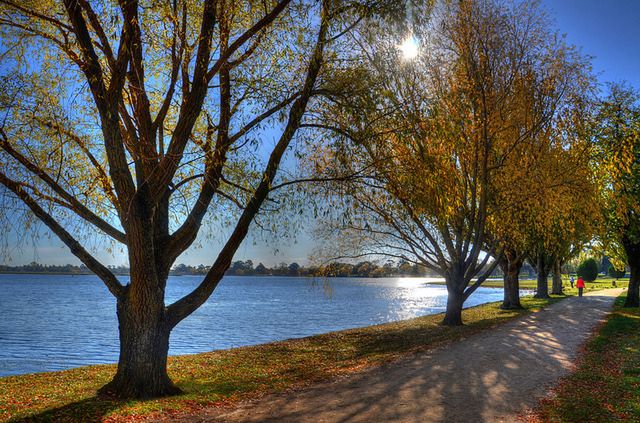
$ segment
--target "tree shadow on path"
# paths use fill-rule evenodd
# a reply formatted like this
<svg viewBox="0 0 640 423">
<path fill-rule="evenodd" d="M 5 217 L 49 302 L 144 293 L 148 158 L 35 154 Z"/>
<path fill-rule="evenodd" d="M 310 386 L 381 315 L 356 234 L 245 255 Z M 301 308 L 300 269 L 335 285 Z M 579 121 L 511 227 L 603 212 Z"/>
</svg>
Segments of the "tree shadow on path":
<svg viewBox="0 0 640 423">
<path fill-rule="evenodd" d="M 603 319 L 611 307 L 614 297 L 597 295 L 580 298 L 573 297 L 518 320 L 431 352 L 417 354 L 412 358 L 404 360 L 333 383 L 324 384 L 287 395 L 275 395 L 254 403 L 248 403 L 231 412 L 212 410 L 209 415 L 186 416 L 179 421 L 280 421 L 348 422 L 394 421 L 409 422 L 482 422 L 513 421 L 526 407 L 532 407 L 557 379 L 568 372 L 577 355 L 578 348 L 586 340 L 597 323 Z"/>
</svg>

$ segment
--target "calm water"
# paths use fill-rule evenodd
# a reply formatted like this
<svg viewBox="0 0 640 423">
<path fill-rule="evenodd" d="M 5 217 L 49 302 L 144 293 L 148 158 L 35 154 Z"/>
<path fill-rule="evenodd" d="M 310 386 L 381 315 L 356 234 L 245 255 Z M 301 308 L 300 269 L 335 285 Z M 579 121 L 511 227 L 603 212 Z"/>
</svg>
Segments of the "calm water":
<svg viewBox="0 0 640 423">
<path fill-rule="evenodd" d="M 442 285 L 428 285 L 429 279 L 409 278 L 367 279 L 355 278 L 333 278 L 328 281 L 329 289 L 322 282 L 304 278 L 252 277 L 225 277 L 208 302 L 175 328 L 171 336 L 170 355 L 187 354 L 261 343 L 404 319 L 426 314 L 442 312 L 446 303 L 446 290 Z M 0 275 L 0 376 L 65 369 L 82 365 L 117 362 L 118 338 L 114 299 L 96 276 L 23 275 Z M 199 276 L 170 277 L 166 302 L 171 302 L 190 291 L 200 280 Z M 470 306 L 502 299 L 502 289 L 479 288 L 466 303 Z"/>
</svg>

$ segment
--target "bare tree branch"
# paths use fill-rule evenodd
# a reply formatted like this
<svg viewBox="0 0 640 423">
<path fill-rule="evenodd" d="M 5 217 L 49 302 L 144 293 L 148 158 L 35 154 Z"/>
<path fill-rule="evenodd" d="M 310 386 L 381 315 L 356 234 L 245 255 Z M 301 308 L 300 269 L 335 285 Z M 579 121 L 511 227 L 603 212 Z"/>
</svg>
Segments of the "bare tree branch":
<svg viewBox="0 0 640 423">
<path fill-rule="evenodd" d="M 38 177 L 66 201 L 73 206 L 73 211 L 79 216 L 119 242 L 126 244 L 126 235 L 95 214 L 57 183 L 51 176 L 38 166 L 29 160 L 23 155 L 11 146 L 4 131 L 0 128 L 0 135 L 3 137 L 0 140 L 0 147 L 31 172 Z"/>
<path fill-rule="evenodd" d="M 120 283 L 112 272 L 93 257 L 90 253 L 86 251 L 76 239 L 68 232 L 27 193 L 24 190 L 18 183 L 8 178 L 4 173 L 0 172 L 0 183 L 6 187 L 28 206 L 31 211 L 50 229 L 51 229 L 70 250 L 78 258 L 93 272 L 100 277 L 112 294 L 117 298 L 121 296 L 125 289 Z"/>
</svg>

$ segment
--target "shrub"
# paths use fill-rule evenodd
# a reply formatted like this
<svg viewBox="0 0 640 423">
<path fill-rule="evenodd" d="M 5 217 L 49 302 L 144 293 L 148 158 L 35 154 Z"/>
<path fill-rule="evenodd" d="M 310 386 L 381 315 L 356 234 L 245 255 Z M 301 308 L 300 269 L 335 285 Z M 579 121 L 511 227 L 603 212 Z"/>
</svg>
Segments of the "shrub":
<svg viewBox="0 0 640 423">
<path fill-rule="evenodd" d="M 578 267 L 577 271 L 577 275 L 585 280 L 585 281 L 592 282 L 597 279 L 599 268 L 597 261 L 593 258 L 589 258 L 581 263 Z"/>
<path fill-rule="evenodd" d="M 625 276 L 626 272 L 623 268 L 623 270 L 618 270 L 616 269 L 612 266 L 610 266 L 608 272 L 610 277 L 617 279 L 621 278 Z"/>
</svg>

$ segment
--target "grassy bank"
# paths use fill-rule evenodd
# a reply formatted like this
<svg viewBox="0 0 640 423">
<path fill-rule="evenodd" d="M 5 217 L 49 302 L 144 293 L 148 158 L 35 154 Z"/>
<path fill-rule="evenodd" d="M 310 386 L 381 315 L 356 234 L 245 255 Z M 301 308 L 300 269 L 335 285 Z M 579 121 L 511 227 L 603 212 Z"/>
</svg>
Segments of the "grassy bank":
<svg viewBox="0 0 640 423">
<path fill-rule="evenodd" d="M 563 297 L 558 297 L 547 300 L 539 300 L 523 297 L 523 305 L 528 309 L 520 311 L 504 311 L 499 309 L 499 303 L 486 304 L 464 310 L 463 315 L 466 326 L 454 328 L 440 326 L 442 315 L 431 315 L 393 323 L 331 333 L 300 339 L 201 354 L 169 358 L 169 369 L 172 379 L 186 392 L 183 396 L 146 401 L 117 401 L 94 397 L 96 389 L 107 382 L 115 371 L 114 366 L 91 366 L 65 371 L 0 378 L 0 421 L 27 419 L 33 421 L 133 421 L 144 415 L 196 410 L 200 407 L 231 403 L 239 399 L 258 396 L 266 393 L 277 392 L 336 377 L 393 360 L 405 355 L 453 341 L 538 309 Z"/>
<path fill-rule="evenodd" d="M 595 282 L 586 282 L 586 290 L 588 291 L 605 289 L 613 287 L 613 282 L 615 281 L 617 287 L 627 287 L 629 278 L 616 280 L 608 277 L 606 278 L 598 278 Z M 520 279 L 520 289 L 535 289 L 537 286 L 537 281 L 534 279 Z M 485 287 L 503 288 L 503 280 L 492 280 L 494 279 L 485 281 L 481 286 Z M 571 289 L 568 279 L 565 277 L 563 280 L 564 291 L 571 293 L 577 293 L 577 288 Z M 551 278 L 549 278 L 549 292 L 551 289 Z"/>
<path fill-rule="evenodd" d="M 601 328 L 598 334 L 591 339 L 581 353 L 581 359 L 575 372 L 561 381 L 552 398 L 542 401 L 539 409 L 531 419 L 534 422 L 598 422 L 619 421 L 636 422 L 640 421 L 640 309 L 622 308 L 625 298 L 623 294 L 617 301 L 615 309 Z"/>
</svg>

